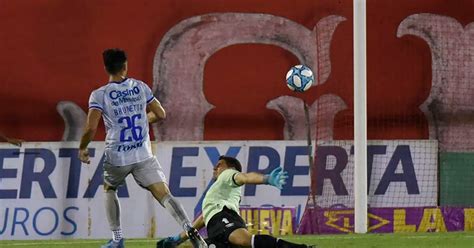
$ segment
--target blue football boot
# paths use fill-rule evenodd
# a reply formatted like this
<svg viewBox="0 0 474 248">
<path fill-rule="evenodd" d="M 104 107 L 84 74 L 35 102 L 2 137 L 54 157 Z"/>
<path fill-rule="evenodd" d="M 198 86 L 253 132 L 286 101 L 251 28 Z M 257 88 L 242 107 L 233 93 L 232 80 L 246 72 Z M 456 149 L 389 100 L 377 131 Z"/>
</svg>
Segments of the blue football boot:
<svg viewBox="0 0 474 248">
<path fill-rule="evenodd" d="M 106 244 L 101 246 L 101 248 L 122 248 L 126 247 L 124 245 L 124 239 L 122 239 L 118 242 L 114 242 L 113 240 L 109 240 Z"/>
</svg>

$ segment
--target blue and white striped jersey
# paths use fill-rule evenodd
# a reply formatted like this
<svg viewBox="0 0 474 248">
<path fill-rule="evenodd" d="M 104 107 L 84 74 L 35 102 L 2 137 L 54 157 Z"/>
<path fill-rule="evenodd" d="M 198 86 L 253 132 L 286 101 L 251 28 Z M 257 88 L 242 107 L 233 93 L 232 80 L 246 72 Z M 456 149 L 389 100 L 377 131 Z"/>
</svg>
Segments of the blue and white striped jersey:
<svg viewBox="0 0 474 248">
<path fill-rule="evenodd" d="M 143 161 L 153 156 L 151 148 L 149 133 L 149 126 L 146 111 L 146 106 L 155 99 L 150 88 L 143 82 L 132 78 L 128 78 L 120 82 L 111 82 L 93 91 L 90 96 L 89 103 L 89 108 L 101 110 L 106 130 L 105 153 L 105 158 L 107 162 L 115 166 L 123 166 Z"/>
</svg>

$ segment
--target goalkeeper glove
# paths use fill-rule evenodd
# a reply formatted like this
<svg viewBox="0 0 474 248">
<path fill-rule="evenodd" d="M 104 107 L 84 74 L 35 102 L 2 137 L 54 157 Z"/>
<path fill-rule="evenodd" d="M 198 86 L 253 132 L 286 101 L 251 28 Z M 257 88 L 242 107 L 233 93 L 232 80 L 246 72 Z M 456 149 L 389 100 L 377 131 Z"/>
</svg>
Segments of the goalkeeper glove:
<svg viewBox="0 0 474 248">
<path fill-rule="evenodd" d="M 270 174 L 264 175 L 264 183 L 274 186 L 281 190 L 282 189 L 284 184 L 286 184 L 286 180 L 288 177 L 286 170 L 285 172 L 281 167 L 277 167 L 279 168 L 274 169 Z"/>
</svg>

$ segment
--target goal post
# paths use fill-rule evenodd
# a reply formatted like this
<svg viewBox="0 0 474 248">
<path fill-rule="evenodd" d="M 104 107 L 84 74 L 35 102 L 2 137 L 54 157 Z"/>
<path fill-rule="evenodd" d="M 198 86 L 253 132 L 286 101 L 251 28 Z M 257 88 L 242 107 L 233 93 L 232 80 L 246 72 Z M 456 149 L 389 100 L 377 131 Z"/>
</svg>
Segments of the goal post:
<svg viewBox="0 0 474 248">
<path fill-rule="evenodd" d="M 331 57 L 338 58 L 331 81 L 317 88 L 319 97 L 312 108 L 314 124 L 311 135 L 314 139 L 314 161 L 309 170 L 311 177 L 309 194 L 299 227 L 300 233 L 322 234 L 384 232 L 391 226 L 394 231 L 403 230 L 404 225 L 390 221 L 388 225 L 384 220 L 393 220 L 395 214 L 401 213 L 421 219 L 419 209 L 439 207 L 439 201 L 445 204 L 452 204 L 461 197 L 452 194 L 473 186 L 448 189 L 454 180 L 458 182 L 465 174 L 450 175 L 469 162 L 464 159 L 469 154 L 451 154 L 467 151 L 469 139 L 468 111 L 465 102 L 466 96 L 450 91 L 439 91 L 435 82 L 430 86 L 416 80 L 420 75 L 411 73 L 390 73 L 398 68 L 380 61 L 392 60 L 386 57 L 386 48 L 392 43 L 380 43 L 394 40 L 401 44 L 394 49 L 403 53 L 412 51 L 404 49 L 414 46 L 413 40 L 398 40 L 399 36 L 392 32 L 392 36 L 379 35 L 380 24 L 385 18 L 374 5 L 375 1 L 353 0 L 349 10 L 353 15 L 353 25 L 344 26 L 344 32 L 339 32 L 334 42 L 340 49 L 330 49 L 331 42 L 321 42 L 318 46 L 318 63 L 314 74 L 319 75 L 331 70 Z M 334 24 L 324 23 L 317 28 L 317 40 L 326 39 L 328 30 L 333 30 Z M 452 27 L 444 27 L 442 23 L 433 23 L 438 30 L 448 34 Z M 421 61 L 413 60 L 403 61 L 399 58 L 397 62 L 418 66 Z M 469 94 L 470 87 L 460 85 L 462 91 Z M 457 62 L 458 67 L 467 63 L 462 60 Z M 368 72 L 375 79 L 368 82 Z M 391 21 L 391 26 L 400 24 Z M 341 37 L 346 47 L 341 46 Z M 439 191 L 445 194 L 438 198 Z M 367 60 L 369 54 L 374 61 Z M 431 20 L 433 16 L 423 16 Z M 397 77 L 397 82 L 393 82 L 393 77 Z M 370 44 L 371 52 L 366 51 Z M 352 54 L 353 60 L 347 60 Z"/>
<path fill-rule="evenodd" d="M 366 233 L 368 228 L 367 200 L 367 95 L 366 54 L 366 0 L 353 0 L 353 30 L 354 66 L 354 131 L 354 219 L 354 233 Z"/>
</svg>

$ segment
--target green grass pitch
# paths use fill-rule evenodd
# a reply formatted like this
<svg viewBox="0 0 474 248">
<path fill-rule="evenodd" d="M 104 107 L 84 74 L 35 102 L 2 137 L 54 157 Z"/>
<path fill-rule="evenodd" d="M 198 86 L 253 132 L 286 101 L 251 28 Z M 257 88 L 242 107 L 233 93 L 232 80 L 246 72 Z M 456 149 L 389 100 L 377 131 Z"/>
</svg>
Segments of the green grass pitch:
<svg viewBox="0 0 474 248">
<path fill-rule="evenodd" d="M 315 244 L 319 248 L 360 247 L 367 248 L 374 248 L 378 247 L 385 248 L 403 248 L 407 247 L 420 248 L 426 247 L 427 248 L 474 248 L 474 232 L 453 232 L 451 233 L 430 233 L 408 234 L 366 234 L 362 235 L 358 234 L 340 235 L 316 235 L 286 236 L 282 238 L 298 243 Z M 0 240 L 0 248 L 31 248 L 35 247 L 68 248 L 96 248 L 105 243 L 105 240 L 77 240 L 46 240 L 36 241 L 32 240 L 26 241 L 16 241 Z M 151 239 L 130 239 L 125 242 L 127 248 L 154 248 L 156 241 Z M 179 247 L 191 247 L 190 244 L 185 244 Z"/>
</svg>

